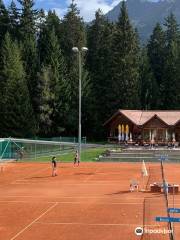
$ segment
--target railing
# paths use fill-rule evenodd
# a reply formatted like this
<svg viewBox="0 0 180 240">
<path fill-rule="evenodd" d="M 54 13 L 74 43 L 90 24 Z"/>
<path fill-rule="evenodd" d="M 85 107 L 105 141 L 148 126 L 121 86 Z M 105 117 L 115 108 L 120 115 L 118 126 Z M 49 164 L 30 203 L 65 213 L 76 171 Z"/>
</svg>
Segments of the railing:
<svg viewBox="0 0 180 240">
<path fill-rule="evenodd" d="M 170 141 L 154 140 L 153 144 L 152 145 L 152 141 L 148 140 L 136 139 L 132 139 L 132 141 L 128 140 L 129 141 L 120 141 L 119 143 L 118 137 L 114 137 L 116 136 L 112 137 L 108 137 L 108 142 L 114 143 L 125 144 L 125 143 L 130 145 L 134 145 L 138 144 L 136 145 L 147 146 L 162 146 L 177 147 L 179 146 L 179 142 Z"/>
</svg>

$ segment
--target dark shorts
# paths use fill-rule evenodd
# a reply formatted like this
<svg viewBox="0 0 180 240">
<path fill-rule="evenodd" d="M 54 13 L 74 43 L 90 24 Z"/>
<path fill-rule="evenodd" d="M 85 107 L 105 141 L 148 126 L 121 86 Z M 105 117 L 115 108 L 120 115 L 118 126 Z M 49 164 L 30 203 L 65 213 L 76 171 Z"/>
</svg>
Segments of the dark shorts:
<svg viewBox="0 0 180 240">
<path fill-rule="evenodd" d="M 79 163 L 79 160 L 76 158 L 74 158 L 74 163 Z"/>
</svg>

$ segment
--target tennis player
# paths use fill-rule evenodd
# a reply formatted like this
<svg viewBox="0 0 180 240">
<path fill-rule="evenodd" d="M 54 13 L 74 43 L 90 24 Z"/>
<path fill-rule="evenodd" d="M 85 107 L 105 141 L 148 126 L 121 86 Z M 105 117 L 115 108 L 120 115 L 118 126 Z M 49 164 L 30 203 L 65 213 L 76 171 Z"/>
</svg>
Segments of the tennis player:
<svg viewBox="0 0 180 240">
<path fill-rule="evenodd" d="M 130 183 L 130 192 L 134 192 L 135 189 L 138 193 L 139 189 L 139 185 L 137 181 L 136 180 L 132 180 Z"/>
<path fill-rule="evenodd" d="M 163 184 L 164 191 L 168 196 L 168 190 L 169 184 L 165 181 Z"/>
<path fill-rule="evenodd" d="M 79 158 L 79 154 L 77 150 L 76 149 L 74 160 L 74 166 L 75 166 L 77 162 L 78 165 L 79 167 L 80 162 Z"/>
<path fill-rule="evenodd" d="M 52 177 L 57 176 L 57 164 L 55 155 L 52 159 Z"/>
</svg>

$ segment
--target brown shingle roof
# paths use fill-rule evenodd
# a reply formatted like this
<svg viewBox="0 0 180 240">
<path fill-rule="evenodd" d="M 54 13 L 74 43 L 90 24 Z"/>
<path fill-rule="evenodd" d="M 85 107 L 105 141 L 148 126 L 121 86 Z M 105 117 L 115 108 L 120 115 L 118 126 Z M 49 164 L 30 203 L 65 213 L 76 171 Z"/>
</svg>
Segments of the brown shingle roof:
<svg viewBox="0 0 180 240">
<path fill-rule="evenodd" d="M 147 110 L 118 110 L 118 113 L 117 113 L 104 124 L 106 124 L 110 121 L 116 116 L 122 113 L 124 115 L 133 122 L 137 125 L 143 125 L 152 118 L 154 117 L 152 116 L 156 116 L 166 123 L 168 125 L 175 125 L 179 120 L 180 122 L 180 110 L 155 110 L 151 111 Z"/>
</svg>

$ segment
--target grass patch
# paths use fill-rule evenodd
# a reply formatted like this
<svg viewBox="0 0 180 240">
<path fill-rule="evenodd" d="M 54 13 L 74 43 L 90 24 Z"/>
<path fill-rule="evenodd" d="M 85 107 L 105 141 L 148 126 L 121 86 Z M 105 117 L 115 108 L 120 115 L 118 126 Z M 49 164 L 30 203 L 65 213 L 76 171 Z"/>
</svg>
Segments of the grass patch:
<svg viewBox="0 0 180 240">
<path fill-rule="evenodd" d="M 81 161 L 84 162 L 89 162 L 98 161 L 95 159 L 99 157 L 98 156 L 103 154 L 107 149 L 108 148 L 92 148 L 84 150 L 82 148 L 81 157 Z M 57 161 L 64 162 L 73 162 L 74 160 L 75 155 L 75 151 L 67 153 L 65 153 L 58 155 L 56 155 Z M 35 158 L 37 159 L 22 160 L 21 162 L 31 161 L 32 162 L 50 162 L 52 157 L 53 156 L 43 156 L 39 157 Z"/>
</svg>

